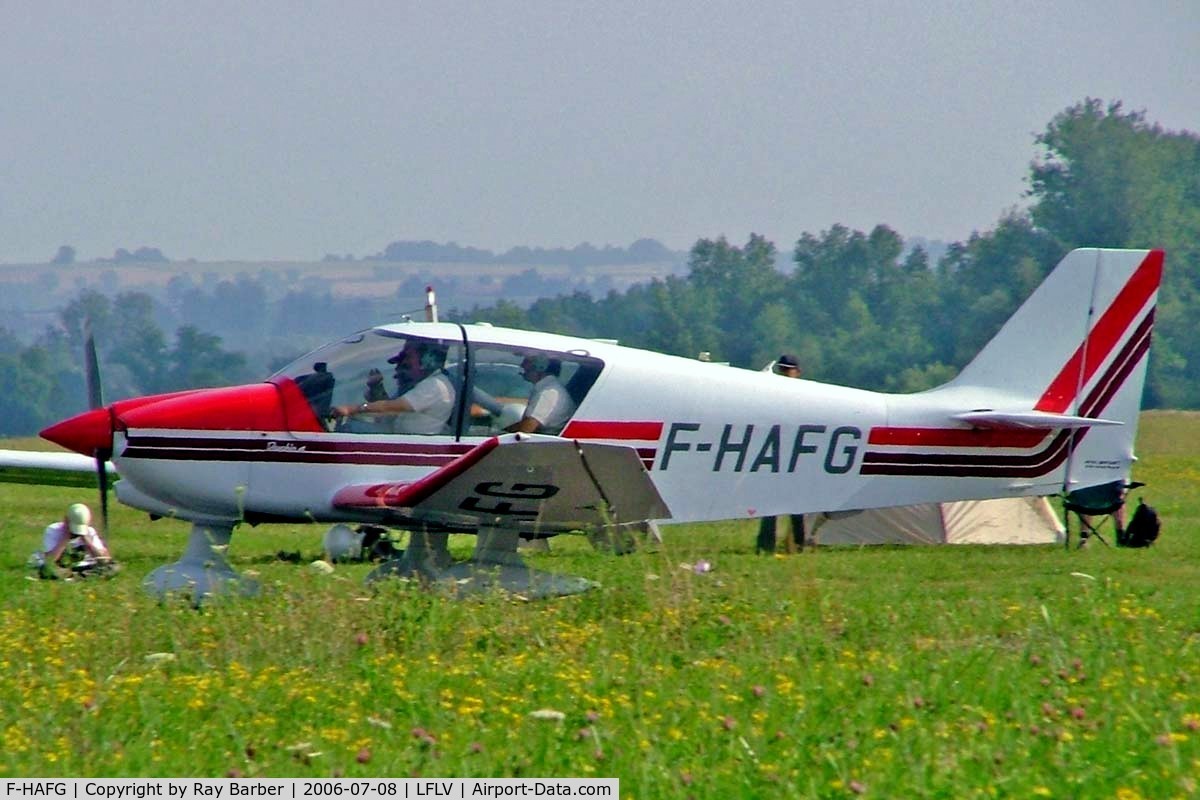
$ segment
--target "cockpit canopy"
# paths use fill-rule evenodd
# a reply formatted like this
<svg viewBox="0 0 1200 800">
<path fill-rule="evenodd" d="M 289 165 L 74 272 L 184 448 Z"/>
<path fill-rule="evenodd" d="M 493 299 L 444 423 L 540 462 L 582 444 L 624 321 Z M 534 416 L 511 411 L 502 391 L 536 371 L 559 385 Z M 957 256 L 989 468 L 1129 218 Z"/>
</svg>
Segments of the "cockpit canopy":
<svg viewBox="0 0 1200 800">
<path fill-rule="evenodd" d="M 413 376 L 397 363 L 408 348 L 418 353 L 421 376 L 444 375 L 454 387 L 455 407 L 434 435 L 464 437 L 497 435 L 532 411 L 526 408 L 539 378 L 549 376 L 561 386 L 569 400 L 559 412 L 536 432 L 557 435 L 584 400 L 605 364 L 599 359 L 580 350 L 558 351 L 504 343 L 465 340 L 459 326 L 441 325 L 436 327 L 453 337 L 445 338 L 386 328 L 366 330 L 320 348 L 290 364 L 271 377 L 271 382 L 293 381 L 327 431 L 343 433 L 390 434 L 405 430 L 397 425 L 398 414 L 365 414 L 338 419 L 332 409 L 399 397 L 414 388 Z"/>
</svg>

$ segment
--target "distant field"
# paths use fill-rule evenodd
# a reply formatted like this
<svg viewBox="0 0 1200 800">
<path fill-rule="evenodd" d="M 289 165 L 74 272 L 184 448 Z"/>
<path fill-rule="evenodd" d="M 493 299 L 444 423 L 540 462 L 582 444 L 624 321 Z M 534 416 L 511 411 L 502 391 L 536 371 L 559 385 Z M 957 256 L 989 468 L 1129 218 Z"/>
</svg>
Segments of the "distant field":
<svg viewBox="0 0 1200 800">
<path fill-rule="evenodd" d="M 0 742 L 0 776 L 616 776 L 625 798 L 822 797 L 1189 797 L 1200 793 L 1200 680 L 1195 669 L 1200 641 L 1200 413 L 1150 412 L 1142 416 L 1135 478 L 1148 484 L 1140 493 L 1164 514 L 1163 539 L 1149 551 L 1047 547 L 836 548 L 766 559 L 754 556 L 752 523 L 666 527 L 664 544 L 622 558 L 596 553 L 578 538 L 554 540 L 552 552 L 528 557 L 541 568 L 598 579 L 603 588 L 578 597 L 526 604 L 501 595 L 463 603 L 399 583 L 370 592 L 361 585 L 366 566 L 341 566 L 330 576 L 311 571 L 323 528 L 268 525 L 236 532 L 230 557 L 241 571 L 257 573 L 266 590 L 261 597 L 193 610 L 183 603 L 157 603 L 140 592 L 141 576 L 181 552 L 187 527 L 115 507 L 111 543 L 127 570 L 107 583 L 49 583 L 26 580 L 25 558 L 37 545 L 41 531 L 80 491 L 0 486 Z M 530 716 L 538 708 L 563 712 L 560 723 Z M 300 551 L 299 565 L 275 558 L 280 551 Z M 455 537 L 455 550 L 465 556 L 471 537 Z M 713 563 L 711 573 L 691 569 L 701 557 Z"/>
<path fill-rule="evenodd" d="M 64 303 L 85 287 L 99 288 L 107 293 L 126 290 L 161 292 L 173 277 L 184 275 L 197 282 L 216 282 L 246 276 L 263 282 L 267 291 L 281 293 L 304 286 L 307 281 L 316 281 L 333 294 L 342 297 L 388 298 L 414 280 L 421 284 L 427 281 L 448 291 L 442 301 L 458 297 L 471 300 L 469 304 L 502 298 L 526 303 L 531 299 L 500 291 L 506 280 L 534 269 L 543 280 L 558 279 L 582 280 L 622 291 L 632 285 L 678 273 L 679 265 L 668 262 L 573 267 L 564 264 L 538 265 L 420 262 L 352 261 L 310 262 L 282 261 L 242 262 L 196 262 L 176 261 L 160 264 L 115 264 L 82 262 L 69 265 L 27 264 L 0 264 L 0 287 L 8 287 L 7 303 L 15 309 L 30 306 L 47 309 Z M 406 292 L 419 305 L 424 302 L 423 285 Z"/>
</svg>

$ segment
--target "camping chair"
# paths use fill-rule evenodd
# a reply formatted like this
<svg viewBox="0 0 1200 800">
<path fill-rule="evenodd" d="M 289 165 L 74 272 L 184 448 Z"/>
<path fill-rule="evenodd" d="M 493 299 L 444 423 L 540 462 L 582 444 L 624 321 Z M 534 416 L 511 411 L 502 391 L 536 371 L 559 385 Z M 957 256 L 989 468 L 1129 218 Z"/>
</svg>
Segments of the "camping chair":
<svg viewBox="0 0 1200 800">
<path fill-rule="evenodd" d="M 1127 491 L 1145 485 L 1140 482 L 1128 482 L 1121 480 L 1073 491 L 1065 495 L 1063 500 L 1064 512 L 1065 546 L 1069 549 L 1070 535 L 1070 516 L 1073 511 L 1080 521 L 1079 542 L 1077 547 L 1083 547 L 1092 535 L 1108 547 L 1108 543 L 1099 532 L 1107 519 L 1111 518 L 1119 541 L 1123 533 L 1122 521 L 1120 512 L 1124 505 Z M 1095 517 L 1101 517 L 1099 523 L 1095 522 Z"/>
</svg>

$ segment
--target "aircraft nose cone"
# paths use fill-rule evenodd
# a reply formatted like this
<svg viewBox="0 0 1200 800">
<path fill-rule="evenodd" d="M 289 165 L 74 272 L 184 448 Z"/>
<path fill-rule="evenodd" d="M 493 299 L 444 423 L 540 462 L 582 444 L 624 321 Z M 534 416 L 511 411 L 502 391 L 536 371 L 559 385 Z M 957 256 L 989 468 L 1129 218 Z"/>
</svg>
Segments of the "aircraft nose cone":
<svg viewBox="0 0 1200 800">
<path fill-rule="evenodd" d="M 108 409 L 100 408 L 85 412 L 52 425 L 40 432 L 40 437 L 87 456 L 93 456 L 96 450 L 111 451 L 113 435 L 112 420 Z"/>
</svg>

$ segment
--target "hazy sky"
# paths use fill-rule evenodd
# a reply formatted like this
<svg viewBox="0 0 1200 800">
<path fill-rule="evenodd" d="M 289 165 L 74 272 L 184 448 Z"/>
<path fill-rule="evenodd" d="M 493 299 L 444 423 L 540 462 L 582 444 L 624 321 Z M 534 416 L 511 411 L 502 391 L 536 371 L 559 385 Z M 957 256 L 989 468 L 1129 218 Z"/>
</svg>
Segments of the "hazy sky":
<svg viewBox="0 0 1200 800">
<path fill-rule="evenodd" d="M 372 254 L 397 239 L 430 239 L 501 250 L 516 245 L 626 244 L 645 236 L 685 250 L 700 237 L 765 235 L 786 252 L 798 236 L 840 223 L 865 230 L 882 221 L 902 233 L 956 241 L 993 226 L 1005 210 L 1021 202 L 1029 162 L 1039 153 L 1032 139 L 1057 113 L 1089 96 L 1121 101 L 1169 129 L 1200 131 L 1200 2 L 1080 2 L 706 2 L 699 0 L 456 2 L 63 2 L 0 0 L 0 262 L 46 261 L 62 243 L 74 245 L 84 260 L 146 245 L 179 259 L 318 259 L 327 253 Z"/>
</svg>

